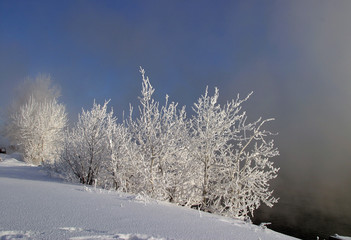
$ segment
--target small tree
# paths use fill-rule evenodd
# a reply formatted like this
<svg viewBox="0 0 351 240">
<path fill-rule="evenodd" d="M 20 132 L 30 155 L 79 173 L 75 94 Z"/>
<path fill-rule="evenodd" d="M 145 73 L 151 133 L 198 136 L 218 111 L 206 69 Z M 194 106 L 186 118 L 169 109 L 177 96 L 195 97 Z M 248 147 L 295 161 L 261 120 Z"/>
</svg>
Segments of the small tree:
<svg viewBox="0 0 351 240">
<path fill-rule="evenodd" d="M 67 164 L 70 171 L 72 171 L 73 175 L 79 179 L 81 183 L 91 185 L 98 179 L 100 173 L 107 164 L 111 157 L 111 153 L 109 150 L 109 144 L 107 136 L 113 127 L 116 120 L 113 116 L 113 111 L 107 112 L 107 108 L 108 100 L 102 106 L 94 102 L 93 106 L 90 111 L 86 111 L 82 110 L 82 114 L 79 115 L 77 124 L 69 131 L 67 131 L 65 141 L 64 150 L 61 157 L 63 162 Z"/>
<path fill-rule="evenodd" d="M 188 138 L 185 107 L 178 111 L 176 102 L 168 103 L 168 96 L 166 96 L 166 101 L 164 106 L 160 107 L 159 102 L 155 101 L 152 97 L 154 90 L 149 80 L 145 75 L 145 71 L 141 68 L 140 71 L 142 75 L 142 95 L 140 98 L 139 117 L 134 121 L 131 114 L 128 125 L 132 134 L 132 140 L 136 148 L 137 156 L 139 163 L 135 181 L 138 182 L 139 192 L 143 192 L 148 195 L 162 200 L 177 201 L 185 197 L 179 192 L 187 186 L 183 183 L 190 179 L 185 176 L 187 171 L 183 171 L 187 165 L 187 160 L 185 144 Z"/>
<path fill-rule="evenodd" d="M 266 141 L 266 137 L 272 133 L 261 129 L 263 124 L 273 119 L 263 120 L 260 119 L 252 123 L 246 123 L 246 113 L 241 111 L 241 104 L 247 100 L 251 94 L 241 101 L 239 97 L 223 106 L 218 103 L 219 91 L 216 87 L 214 96 L 210 97 L 206 88 L 205 95 L 201 96 L 193 109 L 195 113 L 191 122 L 192 146 L 193 151 L 192 155 L 195 161 L 201 166 L 202 176 L 202 198 L 201 205 L 203 209 L 218 213 L 237 217 L 246 216 L 249 212 L 251 213 L 263 202 L 269 206 L 278 201 L 272 196 L 272 191 L 267 190 L 269 186 L 268 181 L 276 177 L 278 169 L 273 166 L 269 159 L 279 154 L 273 146 L 273 141 Z"/>
<path fill-rule="evenodd" d="M 33 97 L 30 97 L 29 101 L 20 107 L 19 111 L 11 115 L 11 121 L 8 127 L 8 134 L 14 142 L 16 142 L 21 148 L 24 154 L 25 161 L 35 164 L 41 164 L 45 161 L 54 161 L 58 157 L 62 142 L 63 142 L 63 130 L 67 123 L 67 119 L 65 111 L 65 107 L 61 104 L 57 103 L 55 99 L 51 100 L 47 100 L 40 102 L 36 101 Z"/>
<path fill-rule="evenodd" d="M 138 166 L 135 160 L 136 158 L 136 148 L 132 140 L 132 134 L 124 121 L 123 124 L 117 124 L 113 123 L 114 119 L 110 117 L 107 120 L 109 129 L 107 130 L 107 134 L 108 150 L 110 155 L 110 159 L 107 163 L 106 170 L 107 172 L 105 180 L 103 184 L 107 188 L 125 192 L 136 193 L 135 188 L 136 184 L 133 180 L 138 168 Z"/>
<path fill-rule="evenodd" d="M 15 98 L 8 109 L 7 118 L 5 118 L 4 130 L 5 134 L 13 145 L 20 147 L 20 151 L 24 154 L 24 159 L 30 163 L 39 164 L 48 160 L 52 161 L 56 159 L 61 148 L 61 141 L 63 137 L 63 130 L 67 124 L 67 119 L 64 106 L 56 101 L 60 95 L 60 91 L 58 87 L 54 86 L 50 76 L 41 74 L 34 80 L 28 78 L 18 86 Z"/>
</svg>

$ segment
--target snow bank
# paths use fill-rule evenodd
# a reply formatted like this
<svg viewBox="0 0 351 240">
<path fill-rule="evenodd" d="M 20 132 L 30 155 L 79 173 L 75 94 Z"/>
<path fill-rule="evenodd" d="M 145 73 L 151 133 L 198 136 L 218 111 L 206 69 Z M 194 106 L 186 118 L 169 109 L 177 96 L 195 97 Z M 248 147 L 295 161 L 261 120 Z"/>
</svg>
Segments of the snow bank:
<svg viewBox="0 0 351 240">
<path fill-rule="evenodd" d="M 332 236 L 333 239 L 344 240 L 351 240 L 351 237 L 343 236 L 341 236 L 337 234 L 336 234 Z"/>
<path fill-rule="evenodd" d="M 50 178 L 40 167 L 30 166 L 5 155 L 1 155 L 3 160 L 0 164 L 0 190 L 1 194 L 0 203 L 1 214 L 0 223 L 0 239 L 123 239 L 143 240 L 176 239 L 238 239 L 242 240 L 251 239 L 272 240 L 277 239 L 286 240 L 294 238 L 264 228 L 240 221 L 173 205 L 169 203 L 155 201 L 144 197 L 109 191 L 73 184 L 65 183 L 59 179 Z"/>
</svg>

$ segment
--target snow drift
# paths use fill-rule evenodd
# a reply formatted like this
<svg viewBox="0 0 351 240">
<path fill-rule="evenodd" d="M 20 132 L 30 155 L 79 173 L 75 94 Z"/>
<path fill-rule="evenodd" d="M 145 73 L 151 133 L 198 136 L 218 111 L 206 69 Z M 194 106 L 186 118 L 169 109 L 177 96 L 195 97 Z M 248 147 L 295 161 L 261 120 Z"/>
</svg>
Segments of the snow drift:
<svg viewBox="0 0 351 240">
<path fill-rule="evenodd" d="M 41 167 L 31 166 L 1 153 L 0 172 L 0 190 L 1 194 L 0 203 L 0 239 L 132 239 L 136 240 L 143 239 L 238 239 L 242 240 L 251 239 L 279 239 L 286 240 L 295 238 L 272 231 L 264 227 L 257 226 L 241 221 L 177 206 L 169 203 L 157 201 L 144 197 L 109 191 L 81 185 L 66 183 L 57 178 L 50 177 Z"/>
</svg>

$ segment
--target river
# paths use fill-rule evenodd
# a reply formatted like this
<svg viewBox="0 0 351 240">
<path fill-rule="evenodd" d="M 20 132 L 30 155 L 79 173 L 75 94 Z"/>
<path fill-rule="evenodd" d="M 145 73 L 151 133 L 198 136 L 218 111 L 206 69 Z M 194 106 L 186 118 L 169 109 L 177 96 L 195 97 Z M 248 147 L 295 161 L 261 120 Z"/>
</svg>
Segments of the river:
<svg viewBox="0 0 351 240">
<path fill-rule="evenodd" d="M 283 197 L 272 209 L 262 205 L 254 214 L 255 214 L 252 220 L 255 224 L 259 224 L 262 222 L 270 222 L 269 228 L 276 231 L 302 239 L 312 239 L 316 240 L 318 236 L 321 239 L 328 239 L 330 235 L 334 235 L 336 233 L 343 236 L 351 236 L 351 203 L 342 202 L 342 198 L 340 204 L 335 203 L 330 203 L 323 206 L 317 205 L 311 196 L 297 196 L 293 197 Z"/>
</svg>

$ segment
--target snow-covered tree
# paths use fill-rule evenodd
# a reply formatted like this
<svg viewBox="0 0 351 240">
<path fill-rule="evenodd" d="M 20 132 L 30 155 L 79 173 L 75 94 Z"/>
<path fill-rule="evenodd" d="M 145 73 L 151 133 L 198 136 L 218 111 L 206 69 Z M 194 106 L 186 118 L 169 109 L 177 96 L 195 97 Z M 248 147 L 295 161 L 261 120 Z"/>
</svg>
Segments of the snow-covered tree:
<svg viewBox="0 0 351 240">
<path fill-rule="evenodd" d="M 107 107 L 108 101 L 105 102 L 104 105 L 96 104 L 94 100 L 93 108 L 89 111 L 82 110 L 82 112 L 78 117 L 78 121 L 74 127 L 69 131 L 66 132 L 64 150 L 61 159 L 63 164 L 67 164 L 68 168 L 81 183 L 91 185 L 97 181 L 100 176 L 101 172 L 106 171 L 105 167 L 110 159 L 111 157 L 111 152 L 109 149 L 108 134 L 114 127 L 116 120 L 113 116 L 113 111 L 108 112 Z"/>
<path fill-rule="evenodd" d="M 15 97 L 11 105 L 8 107 L 6 117 L 4 119 L 4 133 L 13 145 L 17 147 L 25 156 L 26 161 L 37 164 L 41 163 L 45 160 L 55 160 L 57 153 L 60 148 L 60 141 L 62 138 L 62 131 L 66 124 L 67 120 L 64 106 L 58 103 L 57 99 L 60 95 L 60 91 L 58 87 L 54 85 L 50 76 L 41 74 L 35 79 L 27 79 L 18 86 L 15 93 Z"/>
<path fill-rule="evenodd" d="M 135 145 L 132 141 L 132 135 L 129 129 L 126 125 L 126 121 L 121 124 L 112 123 L 113 118 L 110 117 L 107 119 L 108 123 L 107 136 L 108 149 L 110 157 L 106 165 L 106 172 L 103 184 L 105 188 L 107 188 L 125 192 L 131 192 L 139 193 L 134 191 L 135 180 L 133 181 L 135 175 L 138 168 L 137 162 L 135 161 L 136 157 Z"/>
<path fill-rule="evenodd" d="M 278 201 L 272 196 L 272 191 L 269 191 L 269 185 L 268 181 L 276 177 L 278 170 L 269 159 L 279 154 L 273 145 L 273 141 L 266 140 L 266 137 L 273 135 L 269 132 L 261 129 L 263 124 L 271 119 L 263 121 L 260 119 L 252 123 L 246 123 L 247 118 L 246 113 L 241 111 L 241 104 L 247 100 L 251 94 L 244 99 L 240 101 L 239 96 L 235 99 L 222 106 L 218 103 L 219 91 L 216 87 L 214 96 L 209 96 L 207 88 L 206 89 L 205 95 L 201 96 L 193 108 L 195 113 L 191 122 L 192 156 L 197 163 L 201 166 L 201 197 L 202 195 L 201 207 L 205 210 L 235 217 L 246 216 L 258 207 L 262 202 L 269 206 Z"/>
<path fill-rule="evenodd" d="M 207 87 L 205 93 L 193 106 L 194 114 L 189 120 L 186 115 L 185 107 L 179 108 L 177 103 L 171 102 L 166 94 L 164 106 L 153 98 L 154 90 L 144 70 L 140 68 L 142 79 L 142 88 L 137 116 L 133 119 L 133 108 L 130 106 L 130 114 L 128 119 L 119 124 L 111 111 L 107 111 L 107 102 L 102 106 L 95 103 L 90 111 L 83 111 L 74 127 L 66 133 L 64 148 L 61 158 L 61 166 L 82 183 L 87 184 L 97 184 L 105 188 L 137 194 L 141 194 L 161 200 L 166 200 L 182 205 L 199 207 L 204 210 L 232 217 L 247 217 L 263 203 L 270 207 L 277 202 L 269 188 L 269 181 L 275 178 L 279 169 L 273 166 L 271 158 L 278 155 L 272 139 L 272 133 L 263 129 L 264 125 L 273 119 L 262 120 L 261 118 L 248 124 L 246 113 L 242 109 L 242 104 L 249 99 L 251 93 L 245 99 L 236 98 L 223 105 L 218 104 L 219 91 L 216 87 L 214 96 L 209 96 Z"/>
<path fill-rule="evenodd" d="M 60 152 L 63 141 L 63 130 L 67 123 L 67 119 L 64 105 L 57 103 L 56 99 L 37 101 L 34 97 L 30 97 L 27 103 L 21 106 L 18 111 L 10 116 L 10 123 L 8 126 L 8 133 L 12 140 L 18 144 L 23 152 L 25 161 L 35 164 L 41 164 L 48 161 L 51 162 L 57 159 Z"/>
<path fill-rule="evenodd" d="M 168 96 L 166 96 L 166 103 L 161 108 L 159 102 L 155 101 L 152 96 L 155 90 L 150 83 L 149 78 L 145 76 L 145 72 L 141 67 L 140 71 L 142 75 L 142 87 L 139 110 L 139 115 L 136 120 L 133 120 L 131 115 L 128 125 L 132 133 L 132 140 L 135 144 L 137 153 L 138 169 L 135 180 L 139 189 L 138 191 L 159 199 L 174 201 L 181 198 L 179 193 L 181 189 L 187 187 L 183 184 L 187 179 L 184 171 L 188 160 L 186 154 L 185 144 L 188 134 L 187 135 L 185 108 L 177 110 L 177 104 L 173 102 L 168 103 Z"/>
</svg>

